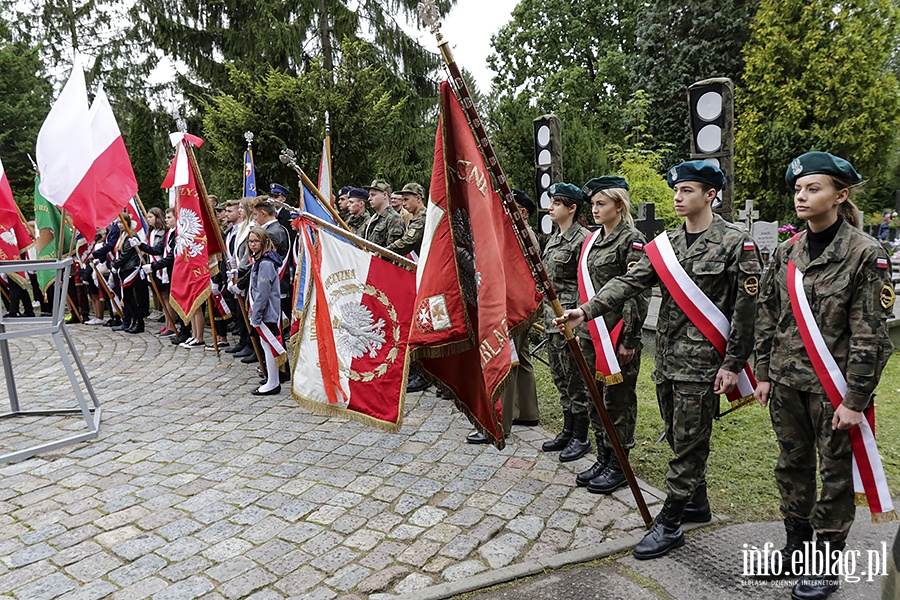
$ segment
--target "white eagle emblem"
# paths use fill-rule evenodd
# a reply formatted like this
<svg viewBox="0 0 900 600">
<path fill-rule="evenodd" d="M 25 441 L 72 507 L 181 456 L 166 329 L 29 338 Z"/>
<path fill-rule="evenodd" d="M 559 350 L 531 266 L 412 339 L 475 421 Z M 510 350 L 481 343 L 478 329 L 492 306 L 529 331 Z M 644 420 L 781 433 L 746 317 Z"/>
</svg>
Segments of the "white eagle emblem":
<svg viewBox="0 0 900 600">
<path fill-rule="evenodd" d="M 803 170 L 803 166 L 799 159 L 794 159 L 791 164 L 792 173 L 796 176 L 800 174 Z"/>
<path fill-rule="evenodd" d="M 340 316 L 335 319 L 335 343 L 343 349 L 347 349 L 354 360 L 368 353 L 370 358 L 375 358 L 385 343 L 385 322 L 383 318 L 375 322 L 371 311 L 365 305 L 348 302 L 340 305 Z"/>
<path fill-rule="evenodd" d="M 198 237 L 202 230 L 202 225 L 199 216 L 191 209 L 182 208 L 178 211 L 177 226 L 177 235 L 175 247 L 175 251 L 176 255 L 181 256 L 186 252 L 190 258 L 200 255 L 204 249 L 206 240 L 205 236 Z"/>
<path fill-rule="evenodd" d="M 0 235 L 0 239 L 1 239 L 8 244 L 14 247 L 17 247 L 17 238 L 13 230 L 4 230 Z"/>
</svg>

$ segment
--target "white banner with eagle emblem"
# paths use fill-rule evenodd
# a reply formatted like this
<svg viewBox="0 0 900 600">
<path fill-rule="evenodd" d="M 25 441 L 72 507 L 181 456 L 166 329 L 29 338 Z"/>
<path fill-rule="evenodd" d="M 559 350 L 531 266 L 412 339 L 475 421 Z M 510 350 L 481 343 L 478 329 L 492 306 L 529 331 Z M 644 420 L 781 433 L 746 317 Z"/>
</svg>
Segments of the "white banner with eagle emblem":
<svg viewBox="0 0 900 600">
<path fill-rule="evenodd" d="M 300 404 L 316 413 L 353 419 L 390 431 L 400 429 L 407 374 L 406 349 L 415 296 L 415 274 L 306 224 L 301 237 L 310 256 L 312 276 L 307 279 L 309 287 L 299 321 L 299 330 L 292 338 L 294 353 L 292 393 Z"/>
</svg>

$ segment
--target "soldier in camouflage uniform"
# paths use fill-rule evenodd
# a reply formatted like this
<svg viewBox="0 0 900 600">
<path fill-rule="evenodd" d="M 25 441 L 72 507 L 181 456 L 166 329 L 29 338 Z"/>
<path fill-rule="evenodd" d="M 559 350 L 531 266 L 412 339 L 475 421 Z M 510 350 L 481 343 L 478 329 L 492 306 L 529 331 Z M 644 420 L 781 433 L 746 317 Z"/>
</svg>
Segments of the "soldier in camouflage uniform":
<svg viewBox="0 0 900 600">
<path fill-rule="evenodd" d="M 565 339 L 556 329 L 553 323 L 555 312 L 545 297 L 544 314 L 544 324 L 548 339 L 547 344 L 550 369 L 555 384 L 560 393 L 560 401 L 564 416 L 564 426 L 562 432 L 542 445 L 543 451 L 560 451 L 559 461 L 564 462 L 576 460 L 589 451 L 591 446 L 587 435 L 590 418 L 589 406 L 592 402 L 578 368 Z M 585 226 L 586 222 L 580 211 L 583 204 L 583 195 L 579 187 L 566 183 L 559 183 L 549 186 L 547 193 L 552 199 L 549 211 L 550 217 L 559 228 L 550 238 L 544 248 L 542 258 L 548 276 L 563 308 L 578 306 L 578 293 L 577 270 L 581 248 L 589 232 Z M 575 329 L 576 336 L 584 338 L 590 343 L 590 335 L 586 326 Z"/>
<path fill-rule="evenodd" d="M 374 180 L 371 185 L 365 188 L 369 193 L 369 204 L 375 212 L 357 233 L 367 240 L 385 248 L 401 237 L 405 231 L 404 223 L 397 212 L 390 205 L 391 186 L 382 180 Z"/>
<path fill-rule="evenodd" d="M 402 237 L 388 246 L 389 250 L 401 255 L 412 253 L 418 256 L 424 235 L 426 212 L 424 204 L 425 190 L 420 184 L 414 182 L 406 184 L 400 192 L 403 200 L 403 207 L 410 216 L 406 231 Z"/>
<path fill-rule="evenodd" d="M 892 349 L 887 327 L 895 299 L 888 256 L 880 242 L 858 230 L 858 212 L 848 195 L 863 180 L 847 161 L 824 152 L 804 153 L 789 166 L 785 180 L 793 191 L 797 216 L 807 221 L 807 230 L 795 239 L 782 243 L 775 252 L 763 282 L 759 301 L 756 351 L 757 399 L 763 406 L 769 405 L 771 419 L 781 451 L 775 470 L 788 541 L 782 553 L 783 564 L 790 565 L 791 554 L 811 541 L 815 530 L 818 545 L 829 541 L 831 551 L 842 549 L 855 515 L 850 436 L 847 430 L 859 425 Z M 832 405 L 805 349 L 788 293 L 787 268 L 789 258 L 803 274 L 803 287 L 825 344 L 846 379 L 847 392 L 837 411 Z M 794 598 L 825 598 L 838 588 L 839 580 L 814 576 L 801 579 L 794 588 Z M 822 491 L 816 500 L 817 452 Z"/>
<path fill-rule="evenodd" d="M 705 477 L 713 417 L 721 394 L 732 391 L 752 349 L 756 296 L 761 268 L 759 255 L 748 233 L 711 212 L 711 204 L 726 181 L 723 172 L 712 164 L 701 161 L 689 161 L 671 168 L 666 179 L 673 189 L 676 214 L 686 218 L 684 225 L 666 233 L 678 261 L 690 278 L 731 323 L 724 359 L 676 303 L 667 288 L 663 286 L 657 326 L 656 357 L 653 376 L 661 414 L 666 425 L 666 437 L 674 453 L 666 478 L 667 499 L 650 531 L 634 550 L 634 557 L 641 559 L 657 558 L 684 544 L 682 521 L 707 521 L 711 518 L 706 494 Z M 629 272 L 610 281 L 588 302 L 565 314 L 571 326 L 607 313 L 659 282 L 659 276 L 646 254 Z"/>
<path fill-rule="evenodd" d="M 586 201 L 590 202 L 594 220 L 603 230 L 588 251 L 586 259 L 587 269 L 595 290 L 599 290 L 610 280 L 625 273 L 643 257 L 644 236 L 634 227 L 627 183 L 622 177 L 605 176 L 589 180 L 582 189 Z M 602 386 L 604 403 L 620 442 L 627 453 L 633 447 L 637 412 L 636 384 L 641 361 L 641 330 L 648 311 L 650 293 L 649 289 L 603 316 L 607 331 L 612 332 L 619 322 L 623 323 L 616 350 L 616 355 L 621 370 L 622 382 Z M 598 459 L 590 468 L 576 475 L 576 485 L 587 487 L 590 493 L 609 494 L 627 484 L 626 478 L 614 452 L 596 408 L 590 403 L 590 413 L 598 449 Z M 579 342 L 588 365 L 592 367 L 596 364 L 595 343 L 590 339 L 579 338 Z M 602 380 L 604 375 L 598 372 L 597 379 Z"/>
<path fill-rule="evenodd" d="M 347 202 L 348 212 L 348 216 L 345 221 L 351 230 L 361 236 L 364 236 L 364 228 L 370 216 L 366 208 L 369 195 L 366 191 L 360 188 L 351 188 L 348 192 L 348 198 Z"/>
</svg>

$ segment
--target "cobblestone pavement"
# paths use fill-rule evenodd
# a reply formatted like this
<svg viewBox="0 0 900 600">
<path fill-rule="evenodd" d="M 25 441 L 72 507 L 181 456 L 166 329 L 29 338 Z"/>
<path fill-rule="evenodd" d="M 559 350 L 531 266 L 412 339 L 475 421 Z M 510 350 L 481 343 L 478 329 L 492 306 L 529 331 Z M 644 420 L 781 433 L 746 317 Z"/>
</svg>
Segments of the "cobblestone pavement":
<svg viewBox="0 0 900 600">
<path fill-rule="evenodd" d="M 471 427 L 449 402 L 423 392 L 407 397 L 403 430 L 393 435 L 355 423 L 313 415 L 300 408 L 289 396 L 255 397 L 249 393 L 256 385 L 256 372 L 225 354 L 178 348 L 149 334 L 131 335 L 78 325 L 69 327 L 104 409 L 99 438 L 0 467 L 0 598 L 30 599 L 245 598 L 385 598 L 637 534 L 642 524 L 627 488 L 608 498 L 574 487 L 574 474 L 590 465 L 588 458 L 564 465 L 538 449 L 548 432 L 540 428 L 515 428 L 505 451 L 463 442 Z M 10 342 L 22 409 L 75 406 L 71 389 L 49 338 L 24 338 Z M 0 421 L 0 453 L 85 430 L 80 417 L 19 417 Z M 658 511 L 658 491 L 648 487 L 644 497 Z M 0 405 L 9 405 L 3 384 Z"/>
</svg>

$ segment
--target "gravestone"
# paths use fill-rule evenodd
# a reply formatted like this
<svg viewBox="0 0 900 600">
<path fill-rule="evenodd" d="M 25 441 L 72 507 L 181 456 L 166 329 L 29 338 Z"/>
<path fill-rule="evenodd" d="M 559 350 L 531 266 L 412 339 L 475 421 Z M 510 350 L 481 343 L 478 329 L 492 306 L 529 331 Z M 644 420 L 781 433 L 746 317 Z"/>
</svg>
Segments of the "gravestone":
<svg viewBox="0 0 900 600">
<path fill-rule="evenodd" d="M 638 206 L 638 218 L 635 223 L 635 227 L 644 235 L 647 241 L 650 241 L 665 229 L 665 220 L 655 218 L 655 203 L 640 203 Z"/>
<path fill-rule="evenodd" d="M 778 234 L 778 222 L 757 221 L 752 224 L 751 234 L 757 246 L 766 259 L 773 254 L 779 243 Z"/>
</svg>

